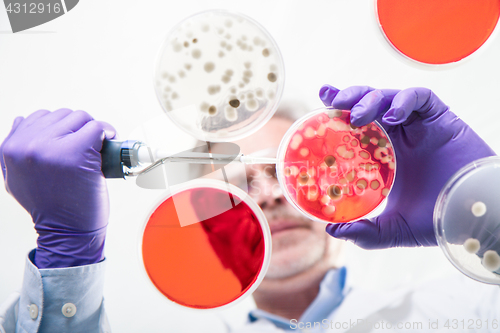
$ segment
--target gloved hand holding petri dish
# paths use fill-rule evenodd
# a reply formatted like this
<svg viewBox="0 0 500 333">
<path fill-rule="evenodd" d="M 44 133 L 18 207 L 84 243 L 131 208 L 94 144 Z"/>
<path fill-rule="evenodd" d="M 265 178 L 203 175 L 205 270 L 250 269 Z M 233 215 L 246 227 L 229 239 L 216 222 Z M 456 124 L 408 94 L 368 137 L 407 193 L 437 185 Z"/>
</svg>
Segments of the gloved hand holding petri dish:
<svg viewBox="0 0 500 333">
<path fill-rule="evenodd" d="M 280 144 L 278 155 L 277 173 L 280 184 L 288 201 L 306 216 L 314 220 L 324 222 L 349 222 L 365 217 L 383 203 L 390 191 L 395 178 L 396 162 L 394 151 L 390 139 L 384 129 L 375 122 L 359 127 L 350 124 L 350 111 L 330 108 L 322 108 L 312 112 L 295 122 L 288 131 Z"/>
</svg>

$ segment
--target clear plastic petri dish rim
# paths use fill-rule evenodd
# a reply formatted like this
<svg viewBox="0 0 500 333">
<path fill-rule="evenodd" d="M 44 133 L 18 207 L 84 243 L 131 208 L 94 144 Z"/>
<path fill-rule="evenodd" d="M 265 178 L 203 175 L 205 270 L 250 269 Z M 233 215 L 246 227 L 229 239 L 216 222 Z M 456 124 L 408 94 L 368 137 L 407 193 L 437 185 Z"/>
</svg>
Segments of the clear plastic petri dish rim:
<svg viewBox="0 0 500 333">
<path fill-rule="evenodd" d="M 500 156 L 491 156 L 474 161 L 459 169 L 447 182 L 442 189 L 436 201 L 433 217 L 434 229 L 438 245 L 444 253 L 447 258 L 457 269 L 470 278 L 483 283 L 500 285 L 500 274 L 488 270 L 483 266 L 481 257 L 467 250 L 464 241 L 468 239 L 474 239 L 483 231 L 482 235 L 489 235 L 493 237 L 499 237 L 495 235 L 498 225 L 497 221 L 498 205 L 495 200 L 500 196 L 498 188 L 500 181 Z M 471 209 L 475 202 L 486 202 L 487 209 L 475 216 Z M 463 219 L 468 219 L 469 224 L 463 222 Z"/>
<path fill-rule="evenodd" d="M 268 223 L 264 214 L 256 202 L 250 198 L 247 193 L 233 185 L 218 180 L 206 179 L 197 179 L 176 186 L 167 191 L 153 207 L 145 218 L 145 221 L 141 229 L 138 242 L 139 258 L 141 264 L 143 275 L 149 286 L 169 303 L 177 307 L 194 311 L 217 311 L 225 309 L 240 302 L 253 293 L 261 283 L 267 271 L 270 262 L 271 246 L 271 235 Z M 185 193 L 192 190 L 201 190 L 206 189 L 219 191 L 230 193 L 237 206 L 240 201 L 248 206 L 258 220 L 260 231 L 262 232 L 263 252 L 262 263 L 258 272 L 253 280 L 244 291 L 235 295 L 234 299 L 220 304 L 215 301 L 213 306 L 194 306 L 192 301 L 179 301 L 179 299 L 167 294 L 160 284 L 156 282 L 157 276 L 153 276 L 154 273 L 148 272 L 148 265 L 145 261 L 144 252 L 145 238 L 145 234 L 153 214 L 168 200 L 179 194 Z M 172 274 L 179 274 L 182 270 L 182 264 L 168 273 Z M 203 277 L 199 275 L 191 278 L 184 279 L 194 281 Z M 188 228 L 192 225 L 188 225 L 180 228 Z M 222 234 L 223 238 L 227 235 Z M 158 254 L 161 255 L 160 250 Z"/>
</svg>

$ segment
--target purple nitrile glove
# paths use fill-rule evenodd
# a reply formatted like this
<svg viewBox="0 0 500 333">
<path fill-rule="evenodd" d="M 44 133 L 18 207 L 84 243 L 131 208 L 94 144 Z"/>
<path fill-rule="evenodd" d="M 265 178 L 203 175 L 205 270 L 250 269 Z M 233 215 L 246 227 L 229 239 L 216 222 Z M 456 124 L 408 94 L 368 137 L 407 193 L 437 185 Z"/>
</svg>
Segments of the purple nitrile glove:
<svg viewBox="0 0 500 333">
<path fill-rule="evenodd" d="M 426 246 L 437 245 L 433 227 L 433 212 L 436 200 L 440 191 L 449 178 L 464 165 L 483 157 L 495 155 L 494 151 L 463 121 L 450 111 L 448 107 L 431 91 L 425 88 L 412 88 L 400 91 L 387 89 L 379 90 L 364 86 L 358 87 L 351 87 L 341 91 L 326 84 L 320 91 L 320 97 L 324 104 L 335 108 L 351 110 L 351 123 L 359 127 L 376 120 L 384 127 L 392 141 L 396 157 L 396 177 L 384 211 L 381 215 L 371 220 L 362 220 L 350 223 L 329 224 L 326 229 L 329 234 L 338 238 L 352 241 L 362 248 L 369 249 L 409 246 Z"/>
<path fill-rule="evenodd" d="M 31 215 L 38 235 L 35 259 L 35 265 L 40 268 L 68 267 L 95 263 L 104 259 L 103 250 L 109 214 L 109 202 L 106 183 L 101 171 L 101 159 L 100 152 L 104 138 L 112 139 L 115 135 L 115 130 L 107 123 L 96 121 L 86 112 L 61 109 L 54 112 L 40 110 L 25 118 L 17 117 L 11 131 L 0 147 L 0 158 L 6 189 Z"/>
</svg>

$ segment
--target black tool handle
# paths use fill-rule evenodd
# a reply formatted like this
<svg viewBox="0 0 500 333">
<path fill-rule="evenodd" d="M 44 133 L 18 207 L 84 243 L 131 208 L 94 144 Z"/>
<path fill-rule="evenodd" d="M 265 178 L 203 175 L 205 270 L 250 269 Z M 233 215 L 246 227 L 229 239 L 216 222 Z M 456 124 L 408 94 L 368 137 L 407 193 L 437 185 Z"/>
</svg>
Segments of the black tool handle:
<svg viewBox="0 0 500 333">
<path fill-rule="evenodd" d="M 141 142 L 133 140 L 122 141 L 114 140 L 104 140 L 101 151 L 102 165 L 101 169 L 105 178 L 125 178 L 124 170 L 124 166 L 130 167 L 134 167 L 139 164 L 138 157 L 138 149 L 142 144 Z"/>
</svg>

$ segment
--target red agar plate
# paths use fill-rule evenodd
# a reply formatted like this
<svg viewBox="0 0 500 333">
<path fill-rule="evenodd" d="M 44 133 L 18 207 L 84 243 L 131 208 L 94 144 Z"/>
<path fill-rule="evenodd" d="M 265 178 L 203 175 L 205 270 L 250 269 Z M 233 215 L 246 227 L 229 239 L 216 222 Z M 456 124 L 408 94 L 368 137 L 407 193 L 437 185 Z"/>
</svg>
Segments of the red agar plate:
<svg viewBox="0 0 500 333">
<path fill-rule="evenodd" d="M 185 307 L 197 309 L 211 309 L 225 307 L 238 301 L 255 290 L 265 275 L 269 263 L 270 243 L 270 231 L 264 215 L 256 203 L 251 200 L 246 200 L 247 194 L 234 186 L 215 180 L 194 181 L 171 194 L 158 205 L 149 216 L 143 231 L 141 249 L 142 259 L 146 273 L 157 290 L 171 301 Z"/>
<path fill-rule="evenodd" d="M 354 221 L 366 216 L 378 207 L 385 199 L 389 193 L 395 177 L 396 163 L 393 147 L 387 133 L 375 121 L 360 128 L 350 125 L 350 111 L 323 108 L 314 111 L 295 122 L 285 135 L 279 147 L 277 171 L 279 181 L 288 201 L 309 218 L 323 222 L 345 222 Z"/>
</svg>

